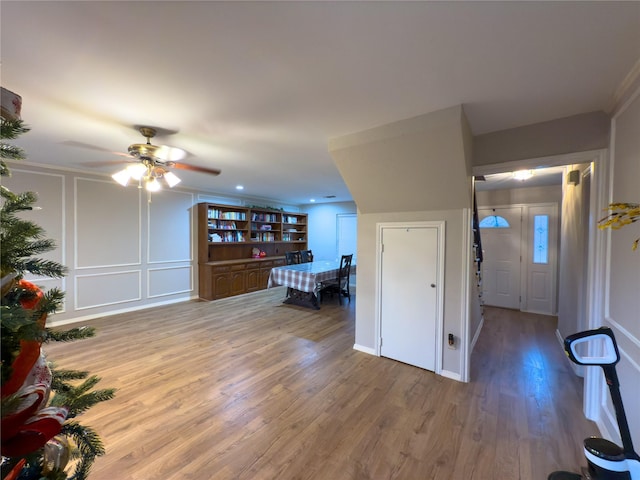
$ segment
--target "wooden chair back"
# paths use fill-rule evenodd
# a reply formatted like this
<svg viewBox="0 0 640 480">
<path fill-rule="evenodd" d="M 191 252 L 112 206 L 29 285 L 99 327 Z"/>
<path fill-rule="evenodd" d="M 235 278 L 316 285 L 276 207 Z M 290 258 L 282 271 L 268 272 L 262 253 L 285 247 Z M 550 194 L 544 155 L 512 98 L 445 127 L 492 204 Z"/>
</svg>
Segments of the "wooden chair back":
<svg viewBox="0 0 640 480">
<path fill-rule="evenodd" d="M 301 256 L 299 251 L 292 251 L 288 252 L 285 252 L 285 260 L 287 265 L 298 264 L 302 263 L 301 262 Z"/>
</svg>

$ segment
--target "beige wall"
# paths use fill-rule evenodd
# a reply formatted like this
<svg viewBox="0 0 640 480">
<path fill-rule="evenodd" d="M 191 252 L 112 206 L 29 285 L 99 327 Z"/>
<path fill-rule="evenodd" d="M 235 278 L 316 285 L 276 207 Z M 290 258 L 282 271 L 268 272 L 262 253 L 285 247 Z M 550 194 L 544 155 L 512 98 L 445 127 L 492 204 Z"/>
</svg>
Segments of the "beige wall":
<svg viewBox="0 0 640 480">
<path fill-rule="evenodd" d="M 556 203 L 560 204 L 562 200 L 562 188 L 559 184 L 554 186 L 532 187 L 486 191 L 482 191 L 476 192 L 478 207 L 501 206 L 520 204 L 547 203 Z"/>
<path fill-rule="evenodd" d="M 472 138 L 461 105 L 330 140 L 329 150 L 358 207 L 358 293 L 356 302 L 356 347 L 368 351 L 376 351 L 376 311 L 377 223 L 445 220 L 445 269 L 443 338 L 436 340 L 444 347 L 447 333 L 452 333 L 466 345 L 469 341 L 466 330 L 469 283 L 469 266 L 466 261 L 470 254 L 470 228 L 464 229 L 463 218 L 471 207 L 471 160 Z M 459 379 L 464 375 L 463 350 L 443 348 L 442 364 L 443 374 Z M 479 302 L 476 295 L 472 300 Z"/>
<path fill-rule="evenodd" d="M 574 170 L 580 171 L 580 183 L 576 185 L 567 184 L 566 173 L 563 177 L 563 196 L 561 206 L 560 236 L 561 240 L 558 268 L 559 281 L 558 310 L 558 331 L 563 338 L 568 335 L 588 328 L 588 320 L 586 316 L 586 290 L 588 259 L 588 237 L 589 233 L 588 216 L 584 214 L 589 210 L 591 179 L 589 164 L 568 166 L 567 171 Z"/>
<path fill-rule="evenodd" d="M 603 112 L 597 111 L 564 118 L 481 135 L 474 137 L 473 166 L 488 165 L 519 160 L 539 158 L 607 148 L 609 140 L 609 116 Z"/>
<path fill-rule="evenodd" d="M 462 108 L 458 106 L 329 140 L 329 150 L 361 213 L 369 213 L 438 210 L 454 208 L 467 208 L 471 205 L 470 190 L 470 159 L 465 156 L 469 153 L 471 140 Z"/>
<path fill-rule="evenodd" d="M 447 333 L 453 333 L 457 338 L 464 339 L 465 315 L 465 307 L 467 299 L 463 296 L 469 279 L 463 274 L 465 265 L 464 249 L 469 245 L 467 239 L 463 237 L 464 217 L 462 209 L 415 212 L 405 212 L 360 214 L 358 218 L 358 287 L 356 299 L 356 345 L 367 349 L 376 350 L 376 285 L 377 247 L 376 242 L 377 224 L 391 222 L 445 221 L 445 270 L 443 338 L 439 339 L 443 346 Z M 460 374 L 462 370 L 461 350 L 451 350 L 443 347 L 442 369 L 448 372 Z"/>
</svg>

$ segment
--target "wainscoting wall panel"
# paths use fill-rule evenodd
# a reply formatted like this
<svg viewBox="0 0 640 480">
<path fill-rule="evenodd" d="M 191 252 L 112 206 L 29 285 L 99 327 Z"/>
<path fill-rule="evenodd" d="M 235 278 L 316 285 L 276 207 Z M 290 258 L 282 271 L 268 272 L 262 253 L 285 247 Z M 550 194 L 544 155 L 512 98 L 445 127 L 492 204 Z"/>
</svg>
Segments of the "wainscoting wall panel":
<svg viewBox="0 0 640 480">
<path fill-rule="evenodd" d="M 134 265 L 141 265 L 141 190 L 136 188 L 125 188 L 112 181 L 75 177 L 75 214 L 74 225 L 75 269 Z"/>
<path fill-rule="evenodd" d="M 192 250 L 191 233 L 194 220 L 193 211 L 194 197 L 192 193 L 166 189 L 159 194 L 153 195 L 149 208 L 148 223 L 148 263 L 187 262 L 192 261 L 194 255 Z"/>
<path fill-rule="evenodd" d="M 640 281 L 640 251 L 632 251 L 632 244 L 639 234 L 636 223 L 620 229 L 606 232 L 608 245 L 604 268 L 607 284 L 602 286 L 605 293 L 604 304 L 604 323 L 610 325 L 614 330 L 619 347 L 621 359 L 617 366 L 622 398 L 625 404 L 631 435 L 636 441 L 640 440 L 640 417 L 637 413 L 638 398 L 640 398 L 640 325 L 638 313 L 640 309 L 640 297 L 637 292 Z M 636 81 L 636 86 L 629 98 L 613 116 L 611 131 L 611 159 L 608 166 L 609 176 L 612 180 L 610 200 L 621 202 L 638 202 L 638 180 L 640 176 L 640 138 L 637 134 L 640 129 L 640 84 Z M 606 401 L 602 402 L 606 428 L 610 437 L 616 438 L 615 413 L 611 405 L 608 393 L 604 395 Z M 604 391 L 601 373 L 597 372 L 598 378 Z"/>
<path fill-rule="evenodd" d="M 76 297 L 75 310 L 80 310 L 124 303 L 128 302 L 141 300 L 141 269 L 117 272 L 82 275 L 75 276 L 75 287 Z"/>
<path fill-rule="evenodd" d="M 40 254 L 39 258 L 54 261 L 66 266 L 65 247 L 66 243 L 65 226 L 65 176 L 61 174 L 38 172 L 10 167 L 11 177 L 3 177 L 2 183 L 14 193 L 33 192 L 37 194 L 38 199 L 33 210 L 23 213 L 22 218 L 34 222 L 45 230 L 45 237 L 54 241 L 56 246 L 54 250 Z M 26 274 L 25 279 L 34 283 L 45 291 L 54 288 L 66 291 L 66 278 L 56 279 Z M 67 296 L 57 313 L 64 313 L 66 309 Z"/>
<path fill-rule="evenodd" d="M 49 317 L 47 325 L 51 327 L 66 325 L 155 306 L 188 301 L 195 297 L 197 278 L 194 262 L 195 252 L 195 205 L 201 201 L 238 205 L 265 205 L 265 200 L 246 197 L 230 197 L 178 187 L 174 189 L 166 188 L 148 197 L 147 193 L 133 185 L 123 188 L 109 177 L 118 168 L 92 171 L 74 171 L 37 163 L 41 152 L 27 152 L 31 160 L 24 162 L 8 162 L 13 175 L 2 179 L 2 183 L 14 192 L 33 191 L 38 192 L 40 209 L 24 213 L 46 230 L 46 237 L 55 240 L 56 248 L 42 257 L 60 262 L 68 268 L 67 276 L 61 279 L 29 278 L 46 290 L 56 286 L 65 293 L 65 302 L 62 309 Z M 269 206 L 299 212 L 298 207 L 269 202 Z M 77 152 L 78 162 L 87 161 L 82 152 Z"/>
<path fill-rule="evenodd" d="M 33 221 L 45 230 L 46 237 L 55 241 L 57 249 L 44 253 L 39 257 L 65 264 L 64 246 L 66 242 L 64 227 L 65 219 L 65 177 L 60 174 L 43 173 L 9 167 L 11 171 L 11 177 L 3 177 L 2 183 L 14 193 L 33 192 L 37 194 L 38 200 L 34 209 L 28 212 L 23 212 L 22 217 L 26 220 Z"/>
<path fill-rule="evenodd" d="M 150 268 L 147 270 L 148 278 L 148 287 L 147 298 L 153 298 L 189 292 L 193 290 L 193 268 L 189 265 L 184 266 L 180 266 L 160 268 Z"/>
</svg>

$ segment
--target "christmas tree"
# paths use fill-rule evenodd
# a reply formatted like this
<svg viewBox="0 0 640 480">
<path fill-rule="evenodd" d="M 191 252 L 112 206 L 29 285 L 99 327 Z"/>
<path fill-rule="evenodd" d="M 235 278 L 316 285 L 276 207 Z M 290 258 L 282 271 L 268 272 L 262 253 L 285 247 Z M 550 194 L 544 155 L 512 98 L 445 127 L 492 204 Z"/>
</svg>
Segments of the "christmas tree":
<svg viewBox="0 0 640 480">
<path fill-rule="evenodd" d="M 46 238 L 42 227 L 26 219 L 38 200 L 36 194 L 31 192 L 17 194 L 0 185 L 2 204 L 0 211 L 0 253 L 1 303 L 0 307 L 1 373 L 1 480 L 47 479 L 51 480 L 86 479 L 95 458 L 105 453 L 101 440 L 94 430 L 79 423 L 75 418 L 97 403 L 113 398 L 114 389 L 93 389 L 100 379 L 84 371 L 56 369 L 44 356 L 41 346 L 50 341 L 70 341 L 91 337 L 96 333 L 90 328 L 77 328 L 65 331 L 53 330 L 46 327 L 46 318 L 61 307 L 65 293 L 56 288 L 45 291 L 23 278 L 25 274 L 58 278 L 65 275 L 66 269 L 59 263 L 37 257 L 55 248 L 54 242 Z M 29 130 L 18 117 L 9 116 L 2 108 L 0 155 L 0 176 L 11 175 L 4 159 L 20 160 L 26 157 L 22 150 L 4 142 L 16 138 Z"/>
</svg>

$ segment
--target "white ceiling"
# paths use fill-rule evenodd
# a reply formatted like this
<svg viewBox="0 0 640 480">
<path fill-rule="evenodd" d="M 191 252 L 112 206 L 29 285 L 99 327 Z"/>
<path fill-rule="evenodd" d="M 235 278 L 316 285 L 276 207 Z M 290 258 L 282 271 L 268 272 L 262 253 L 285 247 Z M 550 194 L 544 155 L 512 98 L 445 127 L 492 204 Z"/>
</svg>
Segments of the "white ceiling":
<svg viewBox="0 0 640 480">
<path fill-rule="evenodd" d="M 245 186 L 244 194 L 299 205 L 334 194 L 333 202 L 352 199 L 327 151 L 327 139 L 463 103 L 474 135 L 607 108 L 620 84 L 640 58 L 640 2 L 333 2 L 91 1 L 2 1 L 1 17 L 2 86 L 23 96 L 23 117 L 33 130 L 20 140 L 31 161 L 112 174 L 118 167 L 90 168 L 85 163 L 119 159 L 108 151 L 124 152 L 129 144 L 143 141 L 134 125 L 153 125 L 178 133 L 154 139 L 154 143 L 178 146 L 192 153 L 189 163 L 222 169 L 220 177 L 178 171 L 185 185 L 222 194 L 234 194 L 237 183 Z M 64 143 L 77 141 L 94 149 Z"/>
</svg>

